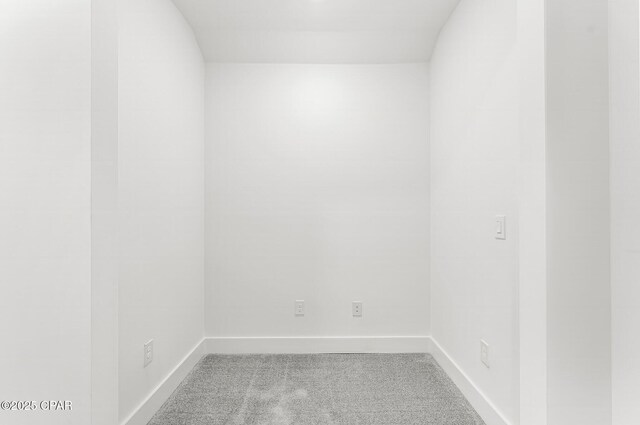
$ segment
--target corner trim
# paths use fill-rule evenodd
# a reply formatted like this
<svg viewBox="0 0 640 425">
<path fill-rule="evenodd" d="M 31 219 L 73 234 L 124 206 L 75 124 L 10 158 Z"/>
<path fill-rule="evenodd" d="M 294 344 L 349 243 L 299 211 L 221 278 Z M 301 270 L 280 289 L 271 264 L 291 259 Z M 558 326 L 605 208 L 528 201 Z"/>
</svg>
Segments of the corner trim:
<svg viewBox="0 0 640 425">
<path fill-rule="evenodd" d="M 154 388 L 143 402 L 125 419 L 121 421 L 121 425 L 146 425 L 166 401 L 173 392 L 199 361 L 205 353 L 205 339 L 202 339 L 166 377 L 163 381 Z"/>
</svg>

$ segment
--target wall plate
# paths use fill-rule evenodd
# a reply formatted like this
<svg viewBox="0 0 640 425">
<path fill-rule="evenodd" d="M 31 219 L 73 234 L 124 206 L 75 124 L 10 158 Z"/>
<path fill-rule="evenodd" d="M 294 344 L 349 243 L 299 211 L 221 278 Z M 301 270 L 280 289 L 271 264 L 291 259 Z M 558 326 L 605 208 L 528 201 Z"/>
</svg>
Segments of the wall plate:
<svg viewBox="0 0 640 425">
<path fill-rule="evenodd" d="M 359 301 L 356 301 L 352 302 L 352 313 L 353 317 L 362 317 L 363 315 L 363 303 Z"/>
<path fill-rule="evenodd" d="M 495 226 L 495 237 L 496 239 L 505 240 L 506 238 L 506 216 L 504 215 L 498 215 L 497 217 L 496 215 Z"/>
</svg>

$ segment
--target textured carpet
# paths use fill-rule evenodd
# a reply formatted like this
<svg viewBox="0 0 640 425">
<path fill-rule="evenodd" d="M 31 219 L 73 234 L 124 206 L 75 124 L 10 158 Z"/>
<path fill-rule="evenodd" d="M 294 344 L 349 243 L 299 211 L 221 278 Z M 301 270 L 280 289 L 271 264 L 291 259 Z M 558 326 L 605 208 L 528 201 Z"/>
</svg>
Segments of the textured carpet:
<svg viewBox="0 0 640 425">
<path fill-rule="evenodd" d="M 210 355 L 203 358 L 150 422 L 149 425 L 312 425 L 484 425 L 482 421 L 461 393 L 430 355 L 418 354 L 321 354 L 317 355 L 252 355 L 232 356 Z"/>
</svg>

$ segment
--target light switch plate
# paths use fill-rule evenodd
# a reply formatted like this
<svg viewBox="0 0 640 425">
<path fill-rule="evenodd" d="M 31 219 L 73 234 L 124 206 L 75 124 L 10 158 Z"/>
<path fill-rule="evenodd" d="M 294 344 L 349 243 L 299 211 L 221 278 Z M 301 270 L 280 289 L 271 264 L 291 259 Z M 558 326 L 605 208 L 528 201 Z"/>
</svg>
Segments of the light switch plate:
<svg viewBox="0 0 640 425">
<path fill-rule="evenodd" d="M 496 231 L 495 237 L 496 239 L 505 240 L 506 238 L 506 216 L 502 215 L 498 215 L 497 217 L 496 215 L 495 226 L 495 233 Z"/>
</svg>

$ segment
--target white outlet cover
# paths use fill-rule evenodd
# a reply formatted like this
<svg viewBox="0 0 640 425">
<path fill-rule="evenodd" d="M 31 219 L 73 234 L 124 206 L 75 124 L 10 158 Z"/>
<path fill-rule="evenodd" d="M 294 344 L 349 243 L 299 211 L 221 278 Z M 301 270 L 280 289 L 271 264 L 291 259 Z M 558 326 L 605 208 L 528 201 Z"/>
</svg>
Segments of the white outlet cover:
<svg viewBox="0 0 640 425">
<path fill-rule="evenodd" d="M 144 344 L 144 367 L 147 367 L 153 360 L 153 354 L 154 356 L 153 347 L 153 340 L 151 340 Z"/>
<path fill-rule="evenodd" d="M 356 301 L 352 302 L 352 313 L 353 317 L 362 317 L 363 315 L 363 303 L 359 301 Z"/>
<path fill-rule="evenodd" d="M 295 303 L 295 308 L 294 312 L 295 316 L 304 316 L 305 314 L 305 304 L 304 300 L 296 300 Z"/>
<path fill-rule="evenodd" d="M 490 368 L 489 357 L 489 345 L 486 341 L 482 340 L 480 342 L 480 348 L 481 360 L 484 365 L 488 368 Z"/>
</svg>

